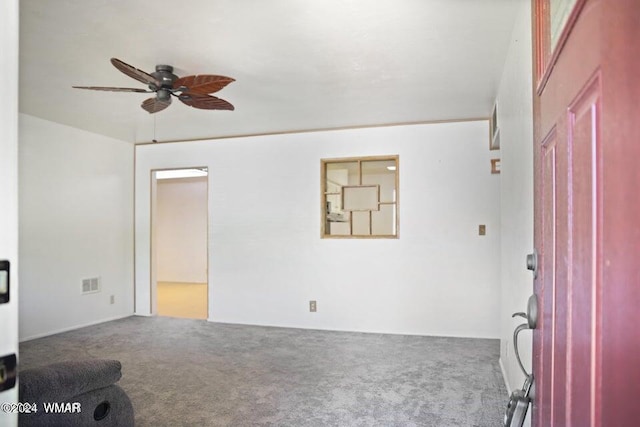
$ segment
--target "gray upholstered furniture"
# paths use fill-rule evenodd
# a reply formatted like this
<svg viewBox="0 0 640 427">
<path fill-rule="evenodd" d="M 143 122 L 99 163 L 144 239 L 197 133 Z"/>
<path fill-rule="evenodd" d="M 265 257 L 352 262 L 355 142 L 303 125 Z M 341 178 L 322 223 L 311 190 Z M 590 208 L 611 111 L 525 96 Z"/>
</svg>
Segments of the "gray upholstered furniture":
<svg viewBox="0 0 640 427">
<path fill-rule="evenodd" d="M 134 425 L 134 416 L 132 404 L 127 394 L 116 383 L 121 377 L 121 362 L 114 360 L 88 360 L 58 363 L 19 372 L 19 402 L 36 404 L 38 412 L 19 415 L 19 426 L 62 426 L 66 427 L 105 426 L 129 427 Z M 63 413 L 46 413 L 45 404 L 58 403 L 57 410 Z"/>
</svg>

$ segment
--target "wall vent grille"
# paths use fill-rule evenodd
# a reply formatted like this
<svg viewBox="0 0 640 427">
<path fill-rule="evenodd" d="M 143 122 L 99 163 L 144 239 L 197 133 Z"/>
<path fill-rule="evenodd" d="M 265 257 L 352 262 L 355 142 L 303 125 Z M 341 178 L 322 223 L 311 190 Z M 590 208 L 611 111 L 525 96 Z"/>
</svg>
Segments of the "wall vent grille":
<svg viewBox="0 0 640 427">
<path fill-rule="evenodd" d="M 82 279 L 82 294 L 93 293 L 99 292 L 101 289 L 100 277 L 95 277 L 93 278 Z"/>
</svg>

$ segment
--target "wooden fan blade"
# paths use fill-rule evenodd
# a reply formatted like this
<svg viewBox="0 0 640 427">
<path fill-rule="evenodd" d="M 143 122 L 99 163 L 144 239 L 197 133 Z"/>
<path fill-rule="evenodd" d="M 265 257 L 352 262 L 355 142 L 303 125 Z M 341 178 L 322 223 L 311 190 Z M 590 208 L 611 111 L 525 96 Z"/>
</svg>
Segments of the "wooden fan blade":
<svg viewBox="0 0 640 427">
<path fill-rule="evenodd" d="M 236 80 L 230 77 L 215 75 L 192 75 L 179 78 L 174 82 L 173 87 L 175 89 L 182 87 L 187 87 L 186 93 L 197 94 L 210 94 L 219 91 L 227 85 Z"/>
<path fill-rule="evenodd" d="M 151 114 L 161 111 L 167 108 L 171 103 L 171 98 L 169 98 L 166 101 L 160 100 L 156 97 L 152 97 L 145 100 L 141 105 L 142 108 Z"/>
<path fill-rule="evenodd" d="M 110 87 L 106 87 L 84 86 L 72 86 L 73 88 L 93 90 L 103 91 L 126 92 L 149 93 L 153 91 L 135 88 L 128 88 Z"/>
<path fill-rule="evenodd" d="M 160 88 L 161 84 L 154 77 L 149 74 L 130 65 L 125 63 L 117 58 L 111 58 L 111 63 L 119 70 L 123 73 L 139 81 L 148 85 L 153 85 Z"/>
<path fill-rule="evenodd" d="M 194 108 L 202 109 L 219 110 L 234 110 L 234 106 L 228 102 L 222 99 L 212 96 L 208 95 L 204 95 L 194 94 L 187 93 L 180 96 L 179 99 L 185 104 Z"/>
</svg>

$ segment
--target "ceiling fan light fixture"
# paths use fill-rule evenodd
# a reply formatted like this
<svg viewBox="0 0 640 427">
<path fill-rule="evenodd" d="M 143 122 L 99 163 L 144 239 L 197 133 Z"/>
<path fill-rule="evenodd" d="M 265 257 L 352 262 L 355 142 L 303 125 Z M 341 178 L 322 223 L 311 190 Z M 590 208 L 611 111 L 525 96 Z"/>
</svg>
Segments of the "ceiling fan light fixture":
<svg viewBox="0 0 640 427">
<path fill-rule="evenodd" d="M 162 101 L 166 101 L 170 100 L 171 96 L 171 91 L 167 89 L 160 89 L 156 92 L 158 100 Z"/>
</svg>

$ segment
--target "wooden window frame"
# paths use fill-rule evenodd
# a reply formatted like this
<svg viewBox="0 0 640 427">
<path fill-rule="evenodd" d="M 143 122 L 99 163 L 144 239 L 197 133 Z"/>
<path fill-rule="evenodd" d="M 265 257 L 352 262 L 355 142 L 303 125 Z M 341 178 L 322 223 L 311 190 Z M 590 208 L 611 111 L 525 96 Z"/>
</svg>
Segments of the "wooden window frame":
<svg viewBox="0 0 640 427">
<path fill-rule="evenodd" d="M 577 0 L 573 7 L 565 24 L 559 36 L 555 47 L 551 50 L 551 43 L 550 0 L 531 0 L 533 13 L 532 16 L 532 21 L 534 48 L 534 83 L 537 95 L 541 95 L 545 88 L 546 84 L 572 29 L 587 0 Z"/>
<path fill-rule="evenodd" d="M 384 155 L 382 156 L 371 156 L 321 159 L 321 180 L 320 197 L 321 201 L 320 205 L 321 209 L 321 239 L 398 239 L 400 230 L 399 223 L 399 174 L 400 168 L 399 159 L 399 155 Z M 370 187 L 378 184 L 362 184 L 362 163 L 372 161 L 394 161 L 396 166 L 395 175 L 395 201 L 381 201 L 378 192 L 378 209 L 383 205 L 395 205 L 395 234 L 385 235 L 333 235 L 327 234 L 327 196 L 340 194 L 343 199 L 343 193 L 327 192 L 327 164 L 346 163 L 358 163 L 358 169 L 359 181 L 357 186 L 363 186 Z M 350 233 L 352 229 L 353 212 L 367 212 L 365 211 L 349 211 Z M 354 185 L 348 185 L 345 187 L 354 187 Z M 370 230 L 372 225 L 370 221 Z"/>
</svg>

